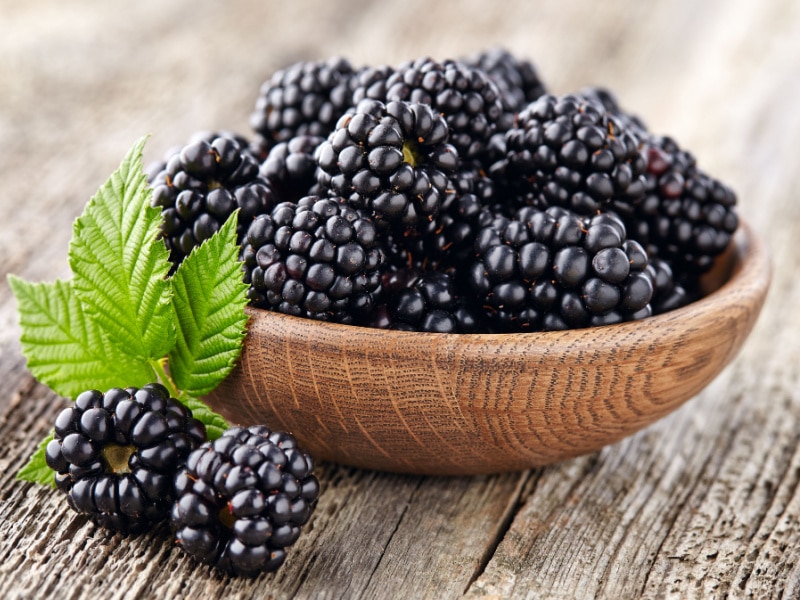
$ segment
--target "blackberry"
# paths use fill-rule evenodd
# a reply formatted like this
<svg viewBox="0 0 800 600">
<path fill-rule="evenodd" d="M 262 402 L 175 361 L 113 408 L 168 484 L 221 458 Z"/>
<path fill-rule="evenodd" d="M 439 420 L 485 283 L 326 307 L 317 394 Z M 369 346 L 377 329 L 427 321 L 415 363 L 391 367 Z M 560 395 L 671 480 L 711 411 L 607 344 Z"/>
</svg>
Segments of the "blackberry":
<svg viewBox="0 0 800 600">
<path fill-rule="evenodd" d="M 188 144 L 172 155 L 164 166 L 152 179 L 153 194 L 152 205 L 161 209 L 164 218 L 162 228 L 165 241 L 170 251 L 170 259 L 176 267 L 194 248 L 214 234 L 235 210 L 239 209 L 237 234 L 241 240 L 253 218 L 257 215 L 270 210 L 277 200 L 275 193 L 268 181 L 259 174 L 259 163 L 239 138 L 217 135 Z"/>
<path fill-rule="evenodd" d="M 626 215 L 631 214 L 644 195 L 646 161 L 640 150 L 640 139 L 623 122 L 592 99 L 576 95 L 557 96 L 545 94 L 521 112 L 516 125 L 505 134 L 506 157 L 491 167 L 491 175 L 502 178 L 515 202 L 544 210 L 551 206 L 562 206 L 583 215 L 590 215 L 602 211 L 613 211 Z"/>
<path fill-rule="evenodd" d="M 202 142 L 212 143 L 216 139 L 220 137 L 229 138 L 237 142 L 241 148 L 246 148 L 249 152 L 253 149 L 249 140 L 243 136 L 233 131 L 227 130 L 210 130 L 208 131 L 199 131 L 190 136 L 186 144 L 181 145 L 177 145 L 168 149 L 160 160 L 153 161 L 145 169 L 148 184 L 152 185 L 157 175 L 166 168 L 168 161 L 174 156 L 180 153 L 184 146 Z"/>
<path fill-rule="evenodd" d="M 483 71 L 453 60 L 438 61 L 425 57 L 404 63 L 388 76 L 385 83 L 373 83 L 369 92 L 355 90 L 354 97 L 368 97 L 385 102 L 402 101 L 425 104 L 444 116 L 450 131 L 450 140 L 462 158 L 472 158 L 480 156 L 497 127 L 497 122 L 503 112 L 499 89 Z"/>
<path fill-rule="evenodd" d="M 396 72 L 392 66 L 386 65 L 376 67 L 368 66 L 361 69 L 355 74 L 351 80 L 353 91 L 352 101 L 355 106 L 364 99 L 369 99 L 385 101 L 386 97 L 387 83 L 390 77 Z"/>
<path fill-rule="evenodd" d="M 735 210 L 736 195 L 729 187 L 699 169 L 692 154 L 682 149 L 670 137 L 650 136 L 646 143 L 648 161 L 645 196 L 629 220 L 631 235 L 645 246 L 650 254 L 666 260 L 676 274 L 693 280 L 711 267 L 717 255 L 726 249 L 738 225 L 738 217 Z"/>
<path fill-rule="evenodd" d="M 261 87 L 254 111 L 250 118 L 251 127 L 260 136 L 257 141 L 261 148 L 268 150 L 275 144 L 302 135 L 327 137 L 340 117 L 352 103 L 351 79 L 355 73 L 348 60 L 338 57 L 333 57 L 325 61 L 300 61 L 276 72 Z"/>
<path fill-rule="evenodd" d="M 174 496 L 173 481 L 175 473 L 190 452 L 206 440 L 205 426 L 192 417 L 192 412 L 170 396 L 161 384 L 149 384 L 141 388 L 113 388 L 104 393 L 94 390 L 83 392 L 76 397 L 74 405 L 64 410 L 56 417 L 54 439 L 46 446 L 46 462 L 56 472 L 55 479 L 58 489 L 66 494 L 69 505 L 78 512 L 86 515 L 99 525 L 128 533 L 137 533 L 167 517 Z"/>
<path fill-rule="evenodd" d="M 503 209 L 497 197 L 495 182 L 483 172 L 478 162 L 466 161 L 450 179 L 450 184 L 438 214 L 429 221 L 415 228 L 396 228 L 381 233 L 383 248 L 389 264 L 397 268 L 413 268 L 425 271 L 459 269 L 471 258 L 474 239 L 477 231 L 491 223 L 495 215 Z"/>
<path fill-rule="evenodd" d="M 346 199 L 354 206 L 369 212 L 379 221 L 389 225 L 413 226 L 435 215 L 438 211 L 448 186 L 447 174 L 454 171 L 458 163 L 458 154 L 448 142 L 448 129 L 444 120 L 427 105 L 417 103 L 397 102 L 384 103 L 372 100 L 363 100 L 340 120 L 335 130 L 317 150 L 318 180 L 320 187 Z"/>
<path fill-rule="evenodd" d="M 380 284 L 380 270 L 383 263 L 383 256 L 377 245 L 375 226 L 372 220 L 340 199 L 307 196 L 296 203 L 281 202 L 267 215 L 261 215 L 250 225 L 242 251 L 245 272 L 244 281 L 250 285 L 248 295 L 252 305 L 293 315 L 351 324 L 357 316 L 372 309 Z"/>
<path fill-rule="evenodd" d="M 469 271 L 469 283 L 483 303 L 491 320 L 500 331 L 555 330 L 609 324 L 646 317 L 653 313 L 649 303 L 653 294 L 653 276 L 645 270 L 649 259 L 641 245 L 627 238 L 624 224 L 613 212 L 583 218 L 562 207 L 552 207 L 544 211 L 525 206 L 513 218 L 499 217 L 489 226 L 479 231 L 475 241 L 476 260 Z"/>
<path fill-rule="evenodd" d="M 466 65 L 484 71 L 498 88 L 503 106 L 503 114 L 498 124 L 502 131 L 509 129 L 513 124 L 515 115 L 546 92 L 545 86 L 539 77 L 536 67 L 530 61 L 518 58 L 503 48 L 497 47 L 485 51 L 479 52 L 462 59 Z"/>
<path fill-rule="evenodd" d="M 613 115 L 621 121 L 626 128 L 632 131 L 641 138 L 647 136 L 648 129 L 646 125 L 639 116 L 635 115 L 623 110 L 616 96 L 608 88 L 597 86 L 585 87 L 580 91 L 580 95 L 602 105 L 607 112 Z"/>
<path fill-rule="evenodd" d="M 318 146 L 325 140 L 321 137 L 308 135 L 302 135 L 280 143 L 273 147 L 262 164 L 259 172 L 276 192 L 282 201 L 290 201 L 295 202 L 304 197 L 315 193 L 317 163 L 314 155 Z"/>
<path fill-rule="evenodd" d="M 411 269 L 401 269 L 388 272 L 384 277 L 383 285 L 386 302 L 377 309 L 368 323 L 369 326 L 388 329 L 442 333 L 476 333 L 483 328 L 482 312 L 471 300 L 471 296 L 460 294 L 453 273 L 441 271 L 424 273 Z"/>
<path fill-rule="evenodd" d="M 681 281 L 676 278 L 668 262 L 658 257 L 652 257 L 649 261 L 647 268 L 654 285 L 654 293 L 651 302 L 653 314 L 660 314 L 686 305 L 700 297 L 699 281 L 685 277 L 685 281 Z"/>
<path fill-rule="evenodd" d="M 437 221 L 437 228 L 432 234 L 428 234 L 426 248 L 430 248 L 427 253 L 438 258 L 437 264 L 441 264 L 446 268 L 460 269 L 472 257 L 472 249 L 477 231 L 491 223 L 495 215 L 501 210 L 497 197 L 495 182 L 484 173 L 477 162 L 463 166 L 450 178 L 451 187 L 442 205 Z"/>
<path fill-rule="evenodd" d="M 185 465 L 174 478 L 177 496 L 171 511 L 171 524 L 178 544 L 189 554 L 201 561 L 234 575 L 253 575 L 278 569 L 285 560 L 287 548 L 297 540 L 301 528 L 310 518 L 319 494 L 319 484 L 313 473 L 313 459 L 297 446 L 296 440 L 290 434 L 271 431 L 265 426 L 252 426 L 247 428 L 235 427 L 225 431 L 215 442 L 207 442 L 190 454 Z"/>
</svg>

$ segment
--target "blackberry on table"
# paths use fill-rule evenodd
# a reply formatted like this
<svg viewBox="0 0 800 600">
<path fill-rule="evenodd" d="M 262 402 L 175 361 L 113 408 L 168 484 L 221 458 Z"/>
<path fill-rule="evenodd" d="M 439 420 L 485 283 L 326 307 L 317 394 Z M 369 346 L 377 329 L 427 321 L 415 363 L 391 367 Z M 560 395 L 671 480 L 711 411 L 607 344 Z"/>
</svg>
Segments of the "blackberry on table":
<svg viewBox="0 0 800 600">
<path fill-rule="evenodd" d="M 248 295 L 252 305 L 292 315 L 350 324 L 361 314 L 371 310 L 380 286 L 380 271 L 384 258 L 377 244 L 375 225 L 369 217 L 339 199 L 308 196 L 295 203 L 281 202 L 268 214 L 257 217 L 250 226 L 242 250 L 246 283 L 250 285 Z"/>
<path fill-rule="evenodd" d="M 340 57 L 333 57 L 325 61 L 300 61 L 276 72 L 261 87 L 254 111 L 250 118 L 251 127 L 260 136 L 256 141 L 266 152 L 277 143 L 302 135 L 326 137 L 333 129 L 338 119 L 352 105 L 352 94 L 351 81 L 354 71 L 349 61 Z"/>
<path fill-rule="evenodd" d="M 505 134 L 506 157 L 491 167 L 491 174 L 502 179 L 508 193 L 518 205 L 529 205 L 543 210 L 551 206 L 560 206 L 587 216 L 602 211 L 614 211 L 624 215 L 630 215 L 644 196 L 646 161 L 640 149 L 641 141 L 634 131 L 594 100 L 577 95 L 558 96 L 545 94 L 520 112 L 516 126 Z"/>
<path fill-rule="evenodd" d="M 503 112 L 499 89 L 483 71 L 454 60 L 436 61 L 428 57 L 424 57 L 403 63 L 388 75 L 385 84 L 372 84 L 370 95 L 357 91 L 353 92 L 356 97 L 363 96 L 386 102 L 401 101 L 426 104 L 445 117 L 450 131 L 450 142 L 457 148 L 460 158 L 476 158 L 483 152 L 490 137 L 497 128 L 497 122 Z"/>
<path fill-rule="evenodd" d="M 399 102 L 382 103 L 374 100 L 363 100 L 340 120 L 335 130 L 317 150 L 318 181 L 321 188 L 346 199 L 354 206 L 370 213 L 383 225 L 414 226 L 434 216 L 438 211 L 448 186 L 448 174 L 454 171 L 458 163 L 458 156 L 453 146 L 448 143 L 448 129 L 444 120 L 426 104 Z"/>
<path fill-rule="evenodd" d="M 161 170 L 153 176 L 151 183 L 153 190 L 152 205 L 161 209 L 163 217 L 162 229 L 165 241 L 170 252 L 170 259 L 175 267 L 197 246 L 217 232 L 234 211 L 239 209 L 237 233 L 240 241 L 254 217 L 271 209 L 277 201 L 276 195 L 268 181 L 259 174 L 259 163 L 239 138 L 223 134 L 202 138 L 175 151 Z"/>
<path fill-rule="evenodd" d="M 56 487 L 66 495 L 69 505 L 78 512 L 86 515 L 99 525 L 127 533 L 137 533 L 167 517 L 174 497 L 173 479 L 177 470 L 192 450 L 207 440 L 204 425 L 192 417 L 192 412 L 170 396 L 161 384 L 149 384 L 141 388 L 113 388 L 105 392 L 90 390 L 77 395 L 73 406 L 63 410 L 56 418 L 54 438 L 46 447 L 46 462 L 55 472 Z"/>
<path fill-rule="evenodd" d="M 646 194 L 631 216 L 629 227 L 631 235 L 645 246 L 650 254 L 666 260 L 675 273 L 692 280 L 710 269 L 716 257 L 726 249 L 738 225 L 738 218 L 735 208 L 737 199 L 732 189 L 707 174 L 698 167 L 694 156 L 680 147 L 672 138 L 660 136 L 649 136 L 646 142 L 648 160 L 645 181 Z"/>
<path fill-rule="evenodd" d="M 178 545 L 195 558 L 231 574 L 251 576 L 279 569 L 286 557 L 286 549 L 297 540 L 303 526 L 311 516 L 319 494 L 319 484 L 313 473 L 313 459 L 297 446 L 295 438 L 287 433 L 272 431 L 264 426 L 252 426 L 247 428 L 235 427 L 227 430 L 215 442 L 207 442 L 190 454 L 184 466 L 175 477 L 176 499 L 172 507 L 171 522 Z"/>
<path fill-rule="evenodd" d="M 652 313 L 653 279 L 647 271 L 647 256 L 640 244 L 627 238 L 624 223 L 612 212 L 583 218 L 562 207 L 552 207 L 544 211 L 526 206 L 512 218 L 499 217 L 489 226 L 479 231 L 475 243 L 476 259 L 470 268 L 469 283 L 481 300 L 492 323 L 501 331 L 558 330 L 616 323 L 646 317 Z"/>
</svg>

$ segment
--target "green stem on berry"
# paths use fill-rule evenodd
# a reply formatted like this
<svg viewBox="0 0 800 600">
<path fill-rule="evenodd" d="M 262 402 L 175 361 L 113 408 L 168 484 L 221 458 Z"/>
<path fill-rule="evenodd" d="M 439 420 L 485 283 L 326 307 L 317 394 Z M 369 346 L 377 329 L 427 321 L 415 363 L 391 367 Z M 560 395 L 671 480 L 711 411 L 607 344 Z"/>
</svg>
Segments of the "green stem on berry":
<svg viewBox="0 0 800 600">
<path fill-rule="evenodd" d="M 180 393 L 170 377 L 165 370 L 166 358 L 158 360 L 149 360 L 148 363 L 150 366 L 159 382 L 166 387 L 170 394 L 170 396 L 177 399 L 180 398 Z"/>
<path fill-rule="evenodd" d="M 409 140 L 404 143 L 402 149 L 404 161 L 414 167 L 420 165 L 423 161 L 422 157 L 420 154 L 418 147 L 414 142 Z"/>
</svg>

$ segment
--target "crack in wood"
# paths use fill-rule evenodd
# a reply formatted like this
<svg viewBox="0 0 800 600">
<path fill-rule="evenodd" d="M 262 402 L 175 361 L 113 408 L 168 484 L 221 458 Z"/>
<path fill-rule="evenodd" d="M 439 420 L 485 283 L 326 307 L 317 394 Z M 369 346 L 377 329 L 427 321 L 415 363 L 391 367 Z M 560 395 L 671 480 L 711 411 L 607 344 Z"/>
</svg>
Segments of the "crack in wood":
<svg viewBox="0 0 800 600">
<path fill-rule="evenodd" d="M 517 514 L 524 504 L 525 500 L 523 496 L 527 497 L 535 491 L 535 484 L 542 470 L 530 470 L 521 474 L 516 487 L 509 499 L 507 506 L 490 537 L 484 552 L 481 556 L 478 564 L 463 591 L 464 595 L 468 592 L 475 581 L 481 577 L 495 554 L 496 550 L 507 534 Z M 529 482 L 532 482 L 531 489 L 525 490 Z"/>
</svg>

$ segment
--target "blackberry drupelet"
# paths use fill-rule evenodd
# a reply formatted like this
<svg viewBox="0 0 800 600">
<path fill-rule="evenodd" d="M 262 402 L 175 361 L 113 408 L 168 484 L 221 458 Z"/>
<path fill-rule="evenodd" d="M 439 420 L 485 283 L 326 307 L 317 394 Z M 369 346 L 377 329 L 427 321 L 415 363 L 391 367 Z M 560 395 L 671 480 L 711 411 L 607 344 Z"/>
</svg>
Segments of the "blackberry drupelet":
<svg viewBox="0 0 800 600">
<path fill-rule="evenodd" d="M 137 533 L 167 517 L 174 497 L 173 479 L 176 472 L 191 451 L 207 440 L 205 426 L 192 417 L 192 412 L 170 396 L 161 384 L 149 384 L 141 388 L 111 389 L 104 393 L 94 390 L 84 392 L 77 396 L 73 406 L 65 409 L 56 417 L 54 439 L 46 446 L 46 462 L 56 473 L 55 477 L 57 488 L 66 494 L 69 505 L 78 512 L 86 515 L 99 525 L 127 533 Z"/>
<path fill-rule="evenodd" d="M 441 333 L 476 333 L 484 328 L 481 310 L 474 303 L 471 296 L 460 294 L 454 274 L 444 271 L 420 272 L 415 269 L 400 269 L 388 272 L 384 275 L 383 284 L 385 303 L 378 307 L 366 324 L 369 326 L 387 329 Z"/>
<path fill-rule="evenodd" d="M 447 60 L 440 62 L 426 57 L 404 63 L 388 76 L 384 86 L 373 83 L 369 95 L 356 89 L 354 97 L 368 97 L 386 102 L 403 101 L 425 104 L 432 107 L 435 112 L 444 116 L 450 129 L 450 140 L 462 158 L 475 158 L 482 154 L 490 137 L 496 130 L 498 120 L 504 112 L 498 88 L 482 70 L 475 69 L 457 61 Z"/>
<path fill-rule="evenodd" d="M 486 73 L 499 90 L 504 112 L 498 124 L 502 131 L 509 129 L 513 124 L 515 115 L 546 92 L 546 88 L 541 80 L 533 63 L 515 56 L 505 49 L 498 47 L 473 54 L 461 60 L 468 66 L 481 70 Z"/>
<path fill-rule="evenodd" d="M 171 511 L 171 523 L 178 544 L 189 554 L 201 561 L 231 574 L 251 576 L 278 569 L 284 562 L 287 548 L 297 540 L 303 526 L 311 516 L 319 494 L 319 484 L 313 473 L 313 459 L 297 446 L 296 440 L 290 434 L 272 431 L 265 426 L 252 426 L 247 428 L 233 427 L 213 442 L 207 442 L 190 454 L 185 465 L 175 477 L 177 497 Z"/>
<path fill-rule="evenodd" d="M 735 209 L 736 195 L 728 186 L 708 175 L 697 166 L 694 156 L 681 148 L 670 137 L 650 136 L 646 143 L 648 161 L 645 196 L 629 220 L 630 236 L 641 242 L 652 256 L 666 260 L 676 275 L 690 282 L 709 269 L 718 255 L 726 249 L 738 225 L 738 217 Z"/>
<path fill-rule="evenodd" d="M 585 216 L 604 211 L 614 211 L 625 216 L 631 214 L 644 195 L 646 161 L 640 149 L 641 141 L 633 131 L 596 101 L 577 95 L 556 96 L 546 93 L 520 113 L 517 124 L 505 135 L 506 157 L 491 167 L 490 174 L 501 179 L 506 187 L 506 193 L 519 205 L 530 205 L 542 210 L 552 206 L 562 206 Z"/>
<path fill-rule="evenodd" d="M 250 118 L 251 127 L 259 136 L 257 144 L 268 151 L 275 144 L 302 135 L 327 137 L 340 117 L 352 103 L 351 79 L 355 73 L 348 60 L 338 57 L 333 57 L 325 61 L 301 61 L 278 71 L 262 85 L 255 109 Z"/>
<path fill-rule="evenodd" d="M 197 246 L 215 233 L 235 210 L 239 209 L 237 234 L 241 240 L 250 223 L 256 215 L 269 211 L 278 200 L 268 181 L 259 175 L 259 163 L 240 139 L 226 135 L 217 135 L 188 144 L 172 154 L 164 167 L 152 179 L 153 194 L 152 205 L 161 209 L 164 220 L 162 226 L 163 235 L 170 252 L 170 259 L 175 267 Z"/>
<path fill-rule="evenodd" d="M 373 215 L 380 225 L 412 227 L 432 218 L 438 211 L 448 187 L 448 175 L 454 171 L 458 163 L 458 156 L 453 146 L 448 143 L 448 129 L 444 120 L 427 105 L 417 103 L 397 102 L 384 103 L 373 100 L 364 100 L 340 120 L 335 130 L 317 150 L 318 182 L 322 189 L 347 199 L 350 204 Z"/>
<path fill-rule="evenodd" d="M 383 262 L 383 255 L 377 245 L 375 225 L 370 218 L 339 199 L 309 196 L 296 203 L 286 202 L 278 204 L 268 215 L 261 215 L 250 225 L 242 251 L 245 272 L 244 281 L 250 285 L 248 295 L 252 305 L 293 315 L 350 324 L 360 315 L 371 310 L 380 287 L 380 272 Z"/>
<path fill-rule="evenodd" d="M 639 243 L 627 239 L 623 222 L 613 212 L 583 218 L 562 207 L 552 207 L 544 211 L 525 206 L 513 218 L 499 217 L 489 226 L 479 231 L 475 244 L 477 258 L 470 268 L 469 283 L 483 303 L 491 321 L 500 331 L 522 331 L 555 330 L 609 324 L 642 318 L 651 314 L 650 300 L 653 294 L 653 276 L 646 271 L 648 257 Z"/>
<path fill-rule="evenodd" d="M 261 175 L 265 178 L 281 200 L 295 202 L 306 196 L 315 194 L 316 176 L 317 163 L 314 155 L 317 148 L 325 139 L 321 137 L 306 135 L 302 135 L 280 143 L 273 147 L 262 164 L 260 170 Z"/>
</svg>

